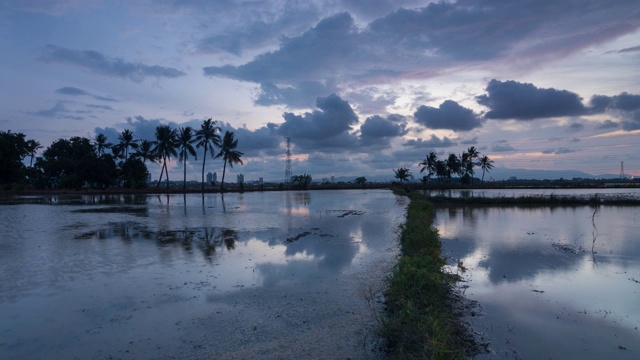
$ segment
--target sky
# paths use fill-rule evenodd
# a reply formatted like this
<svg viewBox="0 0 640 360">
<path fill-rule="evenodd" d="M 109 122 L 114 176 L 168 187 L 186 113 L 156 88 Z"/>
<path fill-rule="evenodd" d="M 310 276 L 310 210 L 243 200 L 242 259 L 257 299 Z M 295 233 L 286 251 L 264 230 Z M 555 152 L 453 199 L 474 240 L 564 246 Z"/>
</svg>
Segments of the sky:
<svg viewBox="0 0 640 360">
<path fill-rule="evenodd" d="M 637 0 L 466 0 L 450 1 L 376 0 L 259 1 L 155 0 L 119 1 L 83 0 L 0 0 L 0 130 L 23 133 L 47 147 L 56 139 L 78 136 L 93 138 L 101 132 L 113 143 L 123 129 L 133 130 L 135 138 L 153 139 L 156 125 L 199 128 L 204 119 L 215 119 L 223 131 L 234 131 L 245 164 L 228 169 L 227 180 L 242 172 L 247 180 L 284 181 L 286 136 L 291 138 L 293 175 L 307 173 L 314 178 L 393 176 L 393 169 L 406 166 L 419 178 L 420 162 L 433 150 L 442 158 L 472 146 L 495 161 L 495 169 L 575 170 L 593 174 L 619 174 L 623 163 L 625 175 L 640 176 L 640 7 Z M 203 154 L 187 162 L 188 180 L 199 180 Z M 170 179 L 181 180 L 182 164 L 170 162 Z M 207 172 L 222 173 L 222 161 L 207 159 Z M 150 165 L 151 178 L 158 179 L 160 166 Z"/>
</svg>

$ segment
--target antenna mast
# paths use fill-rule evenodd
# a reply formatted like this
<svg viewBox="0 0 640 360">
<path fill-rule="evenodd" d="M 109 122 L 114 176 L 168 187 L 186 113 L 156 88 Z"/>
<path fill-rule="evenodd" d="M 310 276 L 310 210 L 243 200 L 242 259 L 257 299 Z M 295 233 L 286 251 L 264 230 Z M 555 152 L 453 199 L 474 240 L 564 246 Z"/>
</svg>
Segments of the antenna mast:
<svg viewBox="0 0 640 360">
<path fill-rule="evenodd" d="M 285 170 L 284 183 L 290 183 L 291 181 L 292 174 L 291 159 L 291 139 L 290 137 L 286 137 L 286 163 Z"/>
</svg>

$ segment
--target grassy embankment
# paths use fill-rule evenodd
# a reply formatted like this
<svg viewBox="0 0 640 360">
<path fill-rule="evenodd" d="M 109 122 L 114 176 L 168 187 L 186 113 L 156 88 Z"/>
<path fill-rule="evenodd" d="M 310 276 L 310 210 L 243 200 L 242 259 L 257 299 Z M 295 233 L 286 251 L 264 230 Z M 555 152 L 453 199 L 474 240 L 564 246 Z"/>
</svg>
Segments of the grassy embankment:
<svg viewBox="0 0 640 360">
<path fill-rule="evenodd" d="M 385 294 L 387 306 L 386 315 L 383 324 L 383 331 L 388 347 L 388 355 L 393 359 L 464 359 L 469 340 L 456 308 L 454 287 L 458 277 L 444 271 L 445 260 L 441 253 L 441 243 L 437 230 L 432 226 L 433 206 L 425 197 L 415 193 L 409 193 L 410 203 L 408 207 L 406 223 L 401 228 L 401 257 L 389 280 L 389 287 Z"/>
</svg>

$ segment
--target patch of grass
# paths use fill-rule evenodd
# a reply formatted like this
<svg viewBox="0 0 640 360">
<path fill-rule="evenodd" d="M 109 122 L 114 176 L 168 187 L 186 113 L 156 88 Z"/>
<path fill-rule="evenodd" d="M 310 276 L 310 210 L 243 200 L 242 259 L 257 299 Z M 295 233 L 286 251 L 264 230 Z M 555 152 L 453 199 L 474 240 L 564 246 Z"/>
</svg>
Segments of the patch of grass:
<svg viewBox="0 0 640 360">
<path fill-rule="evenodd" d="M 401 251 L 402 255 L 389 280 L 389 287 L 385 294 L 386 300 L 386 316 L 383 321 L 383 331 L 387 344 L 389 357 L 393 359 L 464 359 L 468 341 L 455 304 L 454 288 L 458 277 L 444 271 L 445 261 L 441 254 L 441 244 L 438 232 L 432 225 L 433 215 L 433 206 L 425 197 L 415 193 L 409 193 L 410 202 L 407 212 L 407 219 L 401 230 Z"/>
</svg>

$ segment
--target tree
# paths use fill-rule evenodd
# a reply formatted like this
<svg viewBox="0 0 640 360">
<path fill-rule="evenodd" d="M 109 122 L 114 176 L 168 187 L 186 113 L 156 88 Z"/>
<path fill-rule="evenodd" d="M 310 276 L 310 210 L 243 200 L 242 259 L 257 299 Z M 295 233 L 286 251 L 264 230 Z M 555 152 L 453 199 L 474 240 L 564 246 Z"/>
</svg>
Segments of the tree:
<svg viewBox="0 0 640 360">
<path fill-rule="evenodd" d="M 451 175 L 453 174 L 457 174 L 461 176 L 461 162 L 459 158 L 455 154 L 451 153 L 448 158 L 447 157 L 446 163 L 448 170 L 447 176 L 449 177 L 449 182 L 451 182 Z"/>
<path fill-rule="evenodd" d="M 124 156 L 125 161 L 129 158 L 128 153 L 128 151 L 130 147 L 134 149 L 138 148 L 137 140 L 134 140 L 132 131 L 128 129 L 126 129 L 122 131 L 122 132 L 119 136 L 120 143 L 122 146 L 124 150 L 125 155 Z"/>
<path fill-rule="evenodd" d="M 145 139 L 140 142 L 136 152 L 132 154 L 133 157 L 141 159 L 144 164 L 148 160 L 153 163 L 157 162 L 157 157 L 153 150 L 155 143 L 154 141 L 150 141 Z"/>
<path fill-rule="evenodd" d="M 436 162 L 438 161 L 436 153 L 432 151 L 427 155 L 423 161 L 418 164 L 423 166 L 420 171 L 420 173 L 423 173 L 426 169 L 427 171 L 427 176 L 426 174 L 427 182 L 429 182 L 432 175 L 436 173 Z"/>
<path fill-rule="evenodd" d="M 172 155 L 177 157 L 177 133 L 175 129 L 171 129 L 169 125 L 161 125 L 156 127 L 155 133 L 156 143 L 153 151 L 158 158 L 162 159 L 163 165 L 161 169 L 161 174 L 156 187 L 158 187 L 162 179 L 164 170 L 166 173 L 166 186 L 169 187 L 169 179 L 167 165 L 167 160 L 169 160 Z"/>
<path fill-rule="evenodd" d="M 312 179 L 311 175 L 304 173 L 306 174 L 300 175 L 296 175 L 292 177 L 292 183 L 293 185 L 302 189 L 307 189 L 307 188 L 312 181 Z"/>
<path fill-rule="evenodd" d="M 121 179 L 125 188 L 133 188 L 140 189 L 145 187 L 149 176 L 149 173 L 145 163 L 140 157 L 132 157 L 124 162 L 121 168 Z"/>
<path fill-rule="evenodd" d="M 450 173 L 449 169 L 445 160 L 437 160 L 435 166 L 435 172 L 439 179 L 439 182 L 441 182 L 443 177 L 450 177 Z"/>
<path fill-rule="evenodd" d="M 21 181 L 23 178 L 24 164 L 21 162 L 28 153 L 26 146 L 25 134 L 19 133 L 13 133 L 10 131 L 0 131 L 0 184 L 9 184 Z"/>
<path fill-rule="evenodd" d="M 189 155 L 191 155 L 197 160 L 195 149 L 192 145 L 197 141 L 194 138 L 194 133 L 192 127 L 183 127 L 179 129 L 178 140 L 178 146 L 180 150 L 179 155 L 179 161 L 183 163 L 183 190 L 186 190 L 186 165 Z"/>
<path fill-rule="evenodd" d="M 367 181 L 366 177 L 362 176 L 355 179 L 354 182 L 359 185 L 365 185 Z"/>
<path fill-rule="evenodd" d="M 478 164 L 483 171 L 482 178 L 482 182 L 483 184 L 484 180 L 485 171 L 489 172 L 494 166 L 494 161 L 490 159 L 487 155 L 485 155 L 479 159 Z"/>
<path fill-rule="evenodd" d="M 202 168 L 202 188 L 204 191 L 204 176 L 206 159 L 208 150 L 210 151 L 211 157 L 215 159 L 214 147 L 221 147 L 221 140 L 220 136 L 216 133 L 220 131 L 220 127 L 215 126 L 216 121 L 213 121 L 211 118 L 206 120 L 201 124 L 201 128 L 196 132 L 196 137 L 197 141 L 196 146 L 204 148 L 204 154 Z"/>
<path fill-rule="evenodd" d="M 235 137 L 233 132 L 226 131 L 223 137 L 220 150 L 215 158 L 222 158 L 224 162 L 222 179 L 221 180 L 220 191 L 223 191 L 223 187 L 227 162 L 231 168 L 234 163 L 244 164 L 242 163 L 241 156 L 245 154 L 236 150 L 235 150 L 238 144 L 238 140 L 233 138 Z"/>
<path fill-rule="evenodd" d="M 105 149 L 109 148 L 113 145 L 107 142 L 107 137 L 103 134 L 101 133 L 96 135 L 95 140 L 95 147 L 96 145 L 97 154 L 99 157 L 103 155 Z"/>
<path fill-rule="evenodd" d="M 407 168 L 401 167 L 397 169 L 395 169 L 393 170 L 395 174 L 395 178 L 399 179 L 401 182 L 401 183 L 405 181 L 409 178 L 411 174 L 409 169 Z"/>
<path fill-rule="evenodd" d="M 30 163 L 29 167 L 33 167 L 33 162 L 38 150 L 44 147 L 36 140 L 31 139 L 26 141 L 25 146 L 25 150 L 28 156 L 30 156 Z"/>
</svg>

